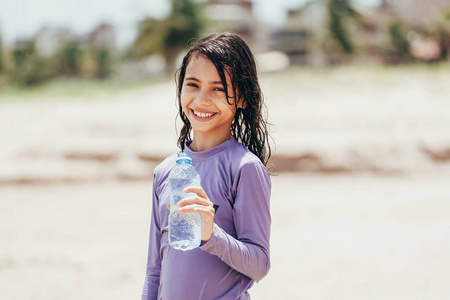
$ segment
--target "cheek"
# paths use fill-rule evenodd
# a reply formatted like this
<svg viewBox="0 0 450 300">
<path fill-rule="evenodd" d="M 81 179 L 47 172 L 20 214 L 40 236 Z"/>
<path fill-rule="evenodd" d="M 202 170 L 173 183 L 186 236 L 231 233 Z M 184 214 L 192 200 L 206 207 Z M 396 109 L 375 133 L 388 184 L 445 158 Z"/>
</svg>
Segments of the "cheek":
<svg viewBox="0 0 450 300">
<path fill-rule="evenodd" d="M 188 112 L 189 110 L 187 106 L 188 106 L 189 102 L 187 97 L 183 97 L 183 93 L 180 97 L 180 101 L 181 107 L 184 113 L 188 115 Z"/>
<path fill-rule="evenodd" d="M 183 107 L 188 103 L 188 99 L 187 94 L 184 90 L 182 90 L 180 96 L 180 102 Z"/>
<path fill-rule="evenodd" d="M 232 104 L 231 105 L 225 100 L 223 100 L 222 103 L 222 110 L 232 113 L 234 115 L 236 112 L 236 108 L 235 104 L 231 101 Z"/>
</svg>

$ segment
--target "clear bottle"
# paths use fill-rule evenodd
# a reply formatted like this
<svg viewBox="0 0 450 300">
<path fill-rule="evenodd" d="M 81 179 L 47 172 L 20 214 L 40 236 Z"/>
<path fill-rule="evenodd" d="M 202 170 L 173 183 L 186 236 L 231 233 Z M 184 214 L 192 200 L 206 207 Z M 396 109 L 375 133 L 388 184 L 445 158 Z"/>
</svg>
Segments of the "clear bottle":
<svg viewBox="0 0 450 300">
<path fill-rule="evenodd" d="M 201 239 L 201 217 L 199 213 L 191 213 L 179 214 L 177 203 L 182 199 L 187 197 L 197 195 L 194 193 L 184 193 L 184 188 L 191 186 L 200 186 L 200 176 L 191 163 L 191 158 L 188 153 L 180 152 L 175 165 L 169 174 L 170 204 L 169 227 L 169 243 L 173 248 L 185 251 L 196 248 L 200 245 Z"/>
</svg>

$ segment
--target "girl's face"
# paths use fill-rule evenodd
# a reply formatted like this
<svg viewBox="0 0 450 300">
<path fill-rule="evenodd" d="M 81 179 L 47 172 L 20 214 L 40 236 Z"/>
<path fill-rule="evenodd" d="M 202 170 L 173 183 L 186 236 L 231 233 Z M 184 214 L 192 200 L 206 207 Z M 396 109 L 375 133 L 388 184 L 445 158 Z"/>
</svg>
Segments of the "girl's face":
<svg viewBox="0 0 450 300">
<path fill-rule="evenodd" d="M 228 73 L 226 76 L 228 91 L 231 105 L 227 101 L 224 86 L 218 73 L 214 65 L 210 60 L 203 56 L 194 54 L 190 60 L 187 67 L 180 98 L 183 111 L 186 115 L 190 122 L 194 133 L 194 137 L 200 134 L 206 137 L 210 137 L 216 139 L 220 139 L 224 141 L 230 138 L 231 133 L 230 128 L 235 115 L 236 109 L 234 102 L 234 93 L 231 87 L 231 81 Z"/>
</svg>

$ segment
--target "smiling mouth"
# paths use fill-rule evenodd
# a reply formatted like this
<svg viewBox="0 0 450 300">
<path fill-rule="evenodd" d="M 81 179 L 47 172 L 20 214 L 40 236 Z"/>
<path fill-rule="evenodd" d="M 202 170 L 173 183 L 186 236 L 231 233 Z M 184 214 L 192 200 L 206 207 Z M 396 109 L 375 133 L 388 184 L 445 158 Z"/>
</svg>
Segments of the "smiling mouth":
<svg viewBox="0 0 450 300">
<path fill-rule="evenodd" d="M 191 110 L 195 116 L 199 117 L 200 118 L 209 118 L 215 115 L 217 113 L 204 113 L 198 112 L 192 109 Z"/>
</svg>

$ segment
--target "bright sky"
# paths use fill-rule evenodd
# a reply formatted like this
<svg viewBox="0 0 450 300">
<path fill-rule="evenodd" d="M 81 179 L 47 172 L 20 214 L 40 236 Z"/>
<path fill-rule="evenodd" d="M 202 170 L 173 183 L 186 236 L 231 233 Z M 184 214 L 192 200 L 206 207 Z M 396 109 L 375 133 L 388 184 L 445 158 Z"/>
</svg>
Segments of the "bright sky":
<svg viewBox="0 0 450 300">
<path fill-rule="evenodd" d="M 0 35 L 6 44 L 12 44 L 17 38 L 31 37 L 43 26 L 70 28 L 75 33 L 84 34 L 92 30 L 95 26 L 104 21 L 111 23 L 115 26 L 119 45 L 126 45 L 132 42 L 136 34 L 137 22 L 146 16 L 164 16 L 170 9 L 170 0 L 0 0 Z M 274 25 L 281 25 L 285 20 L 288 8 L 298 7 L 308 0 L 253 0 L 255 12 L 262 21 Z M 353 0 L 357 3 L 372 4 L 381 0 Z"/>
<path fill-rule="evenodd" d="M 134 38 L 136 31 L 136 22 L 147 15 L 158 17 L 163 16 L 169 11 L 169 0 L 0 0 L 0 35 L 8 45 L 18 38 L 33 36 L 42 26 L 47 25 L 53 27 L 69 27 L 73 32 L 82 34 L 91 30 L 102 21 L 107 21 L 115 25 L 117 31 L 119 43 L 126 44 Z M 286 9 L 297 6 L 306 0 L 254 0 L 256 14 L 263 20 L 274 25 L 281 24 L 285 17 Z"/>
</svg>

